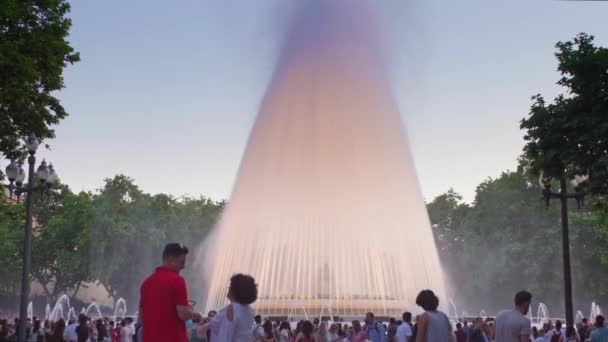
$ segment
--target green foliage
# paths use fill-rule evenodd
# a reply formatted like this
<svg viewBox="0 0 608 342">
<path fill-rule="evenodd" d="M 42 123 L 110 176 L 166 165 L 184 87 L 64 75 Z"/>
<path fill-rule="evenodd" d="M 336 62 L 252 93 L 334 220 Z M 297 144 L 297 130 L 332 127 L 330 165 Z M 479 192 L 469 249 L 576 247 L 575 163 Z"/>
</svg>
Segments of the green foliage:
<svg viewBox="0 0 608 342">
<path fill-rule="evenodd" d="M 525 156 L 530 162 L 532 172 L 537 175 L 542 171 L 546 177 L 560 178 L 563 176 L 590 175 L 590 186 L 587 192 L 599 195 L 608 195 L 608 119 L 608 56 L 608 49 L 593 45 L 594 37 L 581 33 L 571 41 L 557 43 L 558 69 L 563 76 L 557 83 L 566 88 L 570 94 L 557 96 L 552 104 L 548 104 L 540 94 L 533 97 L 534 102 L 531 108 L 529 116 L 521 121 L 521 128 L 526 130 L 525 140 L 528 141 L 524 149 Z"/>
<path fill-rule="evenodd" d="M 166 243 L 176 241 L 186 244 L 194 251 L 215 223 L 224 203 L 216 203 L 206 198 L 183 198 L 178 200 L 165 194 L 152 195 L 143 193 L 131 179 L 121 174 L 111 179 L 107 179 L 104 187 L 96 194 L 85 193 L 75 194 L 65 185 L 58 185 L 54 194 L 50 197 L 35 195 L 34 212 L 34 230 L 31 278 L 42 286 L 46 298 L 51 302 L 64 293 L 74 297 L 83 283 L 91 281 L 101 283 L 113 298 L 123 297 L 132 302 L 137 299 L 140 282 L 161 262 L 161 252 Z M 20 253 L 23 235 L 24 210 L 22 204 L 0 200 L 0 262 L 3 266 L 3 275 L 0 279 L 0 299 L 14 298 L 17 294 L 21 272 L 21 257 Z M 192 278 L 187 269 L 186 278 Z M 190 262 L 195 258 L 192 252 Z M 193 273 L 197 270 L 188 270 Z"/>
<path fill-rule="evenodd" d="M 513 292 L 523 289 L 531 290 L 535 297 L 535 302 L 544 302 L 552 308 L 552 313 L 558 315 L 562 307 L 563 281 L 559 206 L 555 205 L 546 210 L 541 196 L 539 187 L 530 183 L 520 166 L 518 172 L 506 172 L 496 179 L 488 179 L 478 186 L 474 203 L 470 206 L 461 203 L 458 195 L 451 190 L 427 205 L 442 264 L 447 273 L 449 285 L 458 305 L 474 310 L 486 309 L 490 312 L 511 306 Z M 575 306 L 585 312 L 592 301 L 607 302 L 608 292 L 602 284 L 608 283 L 608 274 L 599 270 L 608 265 L 608 213 L 594 206 L 590 206 L 584 211 L 571 211 L 571 240 Z"/>
<path fill-rule="evenodd" d="M 65 67 L 79 61 L 79 54 L 74 52 L 67 39 L 72 21 L 66 17 L 71 7 L 65 0 L 28 1 L 12 0 L 4 0 L 0 5 L 0 153 L 9 158 L 15 158 L 19 153 L 19 138 L 32 131 L 40 138 L 50 138 L 54 136 L 51 126 L 56 124 L 68 114 L 53 93 L 64 87 L 62 74 Z"/>
<path fill-rule="evenodd" d="M 68 293 L 72 296 L 76 295 L 82 283 L 91 279 L 89 268 L 90 228 L 92 221 L 92 204 L 91 195 L 86 193 L 74 194 L 66 186 L 61 191 L 50 198 L 50 202 L 37 204 L 36 223 L 39 227 L 36 231 L 33 241 L 32 266 L 32 276 L 42 287 L 46 296 L 53 300 L 63 293 Z M 38 202 L 45 200 L 37 197 Z"/>
<path fill-rule="evenodd" d="M 24 220 L 24 207 L 11 201 L 0 200 L 0 265 L 2 265 L 2 275 L 0 278 L 0 298 L 9 298 L 17 295 L 20 284 L 21 270 L 21 242 L 23 238 Z"/>
<path fill-rule="evenodd" d="M 123 297 L 131 299 L 137 298 L 140 283 L 161 261 L 162 247 L 169 242 L 181 241 L 192 248 L 197 247 L 216 221 L 221 210 L 221 205 L 204 198 L 196 199 L 185 198 L 177 200 L 170 196 L 162 194 L 154 195 L 144 194 L 131 179 L 120 174 L 112 179 L 107 179 L 104 188 L 93 198 L 93 223 L 91 227 L 91 269 L 92 277 L 100 282 L 114 298 Z"/>
<path fill-rule="evenodd" d="M 427 209 L 432 225 L 436 240 L 437 247 L 440 255 L 446 258 L 462 253 L 465 242 L 461 239 L 462 233 L 463 221 L 467 212 L 470 209 L 468 205 L 462 203 L 462 197 L 452 189 L 445 193 L 436 197 L 432 202 L 427 205 Z"/>
</svg>

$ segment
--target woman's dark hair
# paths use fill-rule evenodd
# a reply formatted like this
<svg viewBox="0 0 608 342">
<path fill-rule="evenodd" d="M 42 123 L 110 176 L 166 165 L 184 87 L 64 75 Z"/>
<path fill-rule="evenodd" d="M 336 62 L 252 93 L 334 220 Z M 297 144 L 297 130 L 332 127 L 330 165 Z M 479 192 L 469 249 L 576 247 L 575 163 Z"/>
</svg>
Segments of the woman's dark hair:
<svg viewBox="0 0 608 342">
<path fill-rule="evenodd" d="M 298 335 L 301 331 L 302 333 L 303 320 L 299 320 L 301 321 L 298 321 L 297 326 L 296 324 L 295 334 Z"/>
<path fill-rule="evenodd" d="M 302 323 L 302 332 L 305 336 L 309 338 L 312 334 L 314 329 L 313 323 L 307 320 Z"/>
<path fill-rule="evenodd" d="M 286 329 L 289 330 L 291 330 L 291 327 L 288 321 L 284 321 L 280 324 L 279 331 Z"/>
<path fill-rule="evenodd" d="M 96 322 L 96 327 L 98 334 L 98 341 L 103 341 L 106 336 L 106 330 L 104 326 L 103 321 L 100 319 L 99 318 Z"/>
<path fill-rule="evenodd" d="M 253 277 L 249 275 L 241 274 L 235 274 L 230 278 L 229 292 L 231 299 L 240 304 L 244 305 L 248 305 L 254 303 L 257 299 L 257 285 Z"/>
<path fill-rule="evenodd" d="M 272 323 L 270 320 L 266 320 L 263 325 L 263 328 L 265 335 L 266 338 L 270 338 L 273 337 L 273 330 Z"/>
<path fill-rule="evenodd" d="M 421 307 L 426 311 L 436 311 L 439 304 L 439 300 L 432 290 L 422 290 L 418 295 L 416 299 L 416 304 Z"/>
<path fill-rule="evenodd" d="M 61 341 L 63 339 L 63 335 L 66 327 L 65 322 L 63 319 L 60 319 L 60 320 L 56 322 L 55 327 L 53 331 L 53 337 L 56 338 L 57 341 Z"/>
</svg>

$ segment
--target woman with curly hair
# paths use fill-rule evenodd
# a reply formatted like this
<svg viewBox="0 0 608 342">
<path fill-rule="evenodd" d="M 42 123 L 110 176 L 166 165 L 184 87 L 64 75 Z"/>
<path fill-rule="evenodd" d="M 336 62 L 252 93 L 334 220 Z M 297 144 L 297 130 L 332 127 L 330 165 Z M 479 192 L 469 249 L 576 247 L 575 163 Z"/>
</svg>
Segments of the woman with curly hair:
<svg viewBox="0 0 608 342">
<path fill-rule="evenodd" d="M 455 336 L 452 332 L 451 324 L 447 316 L 442 312 L 437 310 L 439 303 L 438 297 L 430 290 L 423 290 L 418 295 L 416 299 L 416 304 L 422 308 L 425 312 L 420 317 L 420 322 L 417 321 L 418 327 L 416 342 L 446 342 L 455 340 Z"/>
<path fill-rule="evenodd" d="M 250 342 L 252 337 L 252 327 L 254 324 L 254 313 L 250 305 L 257 300 L 257 284 L 252 276 L 241 274 L 236 274 L 231 277 L 227 297 L 231 303 L 221 310 L 204 326 L 205 334 L 207 329 L 211 329 L 211 341 L 234 342 Z"/>
</svg>

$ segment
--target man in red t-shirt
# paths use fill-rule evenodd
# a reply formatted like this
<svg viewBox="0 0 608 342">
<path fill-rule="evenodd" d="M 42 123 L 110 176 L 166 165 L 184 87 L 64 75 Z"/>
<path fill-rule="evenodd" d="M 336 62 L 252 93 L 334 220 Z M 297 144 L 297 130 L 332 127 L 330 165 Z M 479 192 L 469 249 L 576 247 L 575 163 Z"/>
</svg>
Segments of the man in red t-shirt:
<svg viewBox="0 0 608 342">
<path fill-rule="evenodd" d="M 157 268 L 155 272 L 146 279 L 141 286 L 139 312 L 143 330 L 142 337 L 142 342 L 187 342 L 187 334 L 185 321 L 190 320 L 196 321 L 201 320 L 201 315 L 193 310 L 188 301 L 186 283 L 179 273 L 185 266 L 188 250 L 185 246 L 175 243 L 166 244 L 163 254 L 163 264 Z"/>
</svg>

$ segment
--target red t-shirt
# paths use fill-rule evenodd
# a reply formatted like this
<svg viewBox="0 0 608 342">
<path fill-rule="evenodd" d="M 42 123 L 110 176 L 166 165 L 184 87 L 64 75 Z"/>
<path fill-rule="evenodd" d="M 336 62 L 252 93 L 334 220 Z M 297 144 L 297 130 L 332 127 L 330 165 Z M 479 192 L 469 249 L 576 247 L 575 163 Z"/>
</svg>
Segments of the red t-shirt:
<svg viewBox="0 0 608 342">
<path fill-rule="evenodd" d="M 141 286 L 140 291 L 140 305 L 139 309 L 142 314 L 142 342 L 187 342 L 187 334 L 185 322 L 178 318 L 176 306 L 180 305 L 187 306 L 188 304 L 187 290 L 185 280 L 177 272 L 165 267 L 158 267 L 155 272 L 146 279 Z"/>
</svg>

